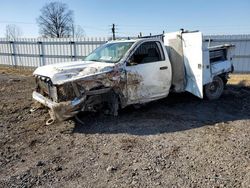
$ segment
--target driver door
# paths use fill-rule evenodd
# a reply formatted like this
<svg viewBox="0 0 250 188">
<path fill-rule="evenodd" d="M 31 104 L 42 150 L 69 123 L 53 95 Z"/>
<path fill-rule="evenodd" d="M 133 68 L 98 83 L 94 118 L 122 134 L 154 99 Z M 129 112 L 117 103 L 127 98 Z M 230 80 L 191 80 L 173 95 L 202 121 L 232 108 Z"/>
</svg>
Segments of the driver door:
<svg viewBox="0 0 250 188">
<path fill-rule="evenodd" d="M 162 47 L 162 44 L 158 41 L 148 41 L 150 42 L 145 42 L 139 45 L 132 55 L 129 59 L 126 65 L 127 87 L 127 104 L 143 103 L 155 100 L 161 98 L 165 97 L 168 95 L 171 84 L 171 66 L 168 57 L 164 57 L 166 53 Z"/>
</svg>

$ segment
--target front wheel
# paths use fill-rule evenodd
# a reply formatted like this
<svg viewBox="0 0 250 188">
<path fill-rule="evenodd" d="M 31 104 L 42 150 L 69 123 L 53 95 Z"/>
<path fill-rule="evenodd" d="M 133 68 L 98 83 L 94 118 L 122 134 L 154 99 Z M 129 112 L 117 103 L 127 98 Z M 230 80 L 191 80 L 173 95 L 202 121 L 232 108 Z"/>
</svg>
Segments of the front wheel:
<svg viewBox="0 0 250 188">
<path fill-rule="evenodd" d="M 218 76 L 217 76 L 215 77 L 214 77 L 213 81 L 210 83 L 204 86 L 204 91 L 206 98 L 210 100 L 214 100 L 218 99 L 222 95 L 224 88 L 224 83 L 222 79 Z"/>
</svg>

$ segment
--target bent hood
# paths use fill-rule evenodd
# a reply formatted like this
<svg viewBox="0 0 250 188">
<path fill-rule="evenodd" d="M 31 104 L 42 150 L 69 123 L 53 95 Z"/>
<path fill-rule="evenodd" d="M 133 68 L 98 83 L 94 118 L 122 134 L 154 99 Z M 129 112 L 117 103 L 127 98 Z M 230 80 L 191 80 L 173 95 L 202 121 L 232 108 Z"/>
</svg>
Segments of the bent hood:
<svg viewBox="0 0 250 188">
<path fill-rule="evenodd" d="M 75 80 L 84 78 L 90 76 L 111 72 L 114 68 L 114 64 L 101 62 L 85 61 L 75 61 L 71 62 L 67 62 L 55 64 L 48 65 L 40 67 L 39 67 L 34 71 L 33 75 L 38 75 L 50 78 L 53 84 L 58 85 Z"/>
</svg>

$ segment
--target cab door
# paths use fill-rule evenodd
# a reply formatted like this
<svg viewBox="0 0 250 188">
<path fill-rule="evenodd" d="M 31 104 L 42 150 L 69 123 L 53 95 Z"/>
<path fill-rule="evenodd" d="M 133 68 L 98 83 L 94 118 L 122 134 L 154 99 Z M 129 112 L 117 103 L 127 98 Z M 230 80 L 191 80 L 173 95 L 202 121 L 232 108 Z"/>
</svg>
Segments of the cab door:
<svg viewBox="0 0 250 188">
<path fill-rule="evenodd" d="M 168 95 L 171 84 L 171 66 L 168 57 L 164 55 L 167 54 L 165 47 L 163 50 L 161 41 L 149 41 L 143 43 L 138 46 L 134 52 L 129 58 L 126 64 L 126 76 L 127 84 L 126 82 L 127 100 L 127 104 L 142 103 L 148 102 L 150 101 L 165 97 Z"/>
</svg>

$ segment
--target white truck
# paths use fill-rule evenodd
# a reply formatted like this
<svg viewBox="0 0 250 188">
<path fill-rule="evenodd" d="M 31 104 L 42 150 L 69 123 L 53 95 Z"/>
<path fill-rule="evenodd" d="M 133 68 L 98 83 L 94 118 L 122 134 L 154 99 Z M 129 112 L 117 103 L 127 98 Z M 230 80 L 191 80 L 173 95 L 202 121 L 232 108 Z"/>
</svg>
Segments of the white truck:
<svg viewBox="0 0 250 188">
<path fill-rule="evenodd" d="M 52 123 L 56 120 L 63 120 L 72 117 L 81 111 L 97 111 L 103 109 L 107 112 L 114 115 L 118 115 L 118 109 L 134 104 L 141 104 L 167 97 L 170 92 L 189 92 L 200 98 L 217 99 L 221 96 L 225 85 L 228 79 L 228 74 L 233 71 L 233 66 L 230 58 L 228 52 L 231 46 L 227 44 L 219 46 L 209 47 L 203 43 L 201 32 L 190 32 L 180 31 L 178 32 L 164 34 L 161 38 L 154 37 L 150 37 L 127 40 L 117 40 L 108 42 L 95 50 L 86 57 L 84 61 L 67 62 L 43 66 L 36 69 L 33 74 L 36 80 L 36 88 L 32 95 L 34 99 L 48 108 L 51 116 L 47 123 Z"/>
</svg>

